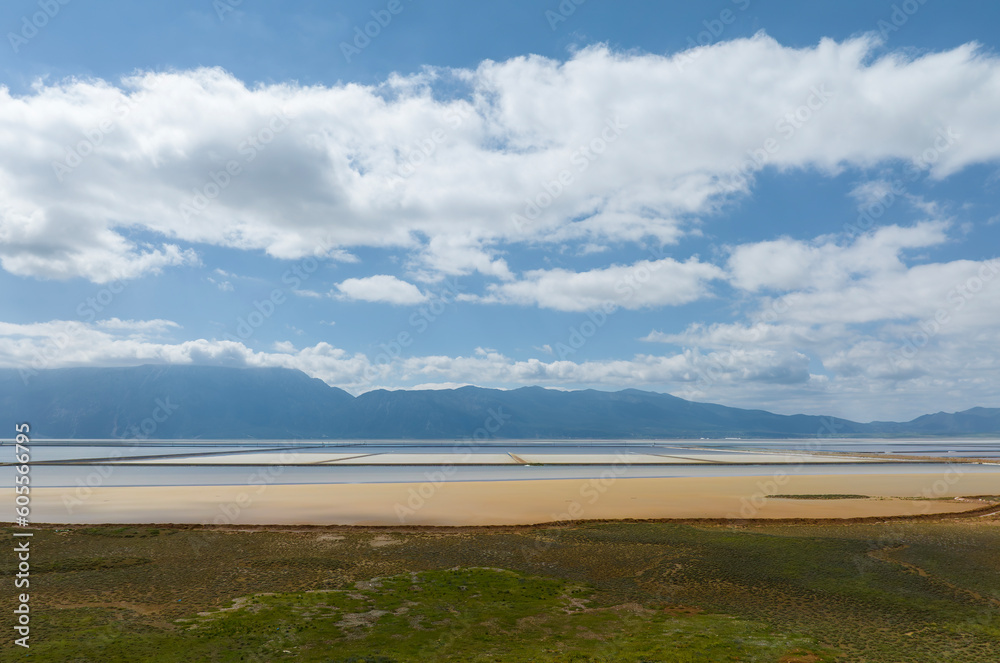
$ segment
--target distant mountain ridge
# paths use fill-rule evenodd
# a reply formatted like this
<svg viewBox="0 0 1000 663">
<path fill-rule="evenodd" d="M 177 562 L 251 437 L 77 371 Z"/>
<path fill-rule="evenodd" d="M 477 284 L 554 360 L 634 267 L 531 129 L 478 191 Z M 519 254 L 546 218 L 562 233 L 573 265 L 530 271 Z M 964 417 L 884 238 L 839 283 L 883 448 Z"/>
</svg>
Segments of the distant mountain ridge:
<svg viewBox="0 0 1000 663">
<path fill-rule="evenodd" d="M 375 390 L 356 397 L 296 370 L 279 368 L 237 368 L 202 366 L 148 365 L 136 367 L 51 369 L 37 372 L 24 381 L 17 369 L 0 369 L 0 408 L 11 423 L 28 421 L 37 437 L 53 438 L 246 439 L 484 439 L 585 438 L 596 439 L 734 437 L 751 438 L 982 435 L 1000 435 L 1000 408 L 977 407 L 963 412 L 927 414 L 908 422 L 860 423 L 833 417 L 778 414 L 689 401 L 674 396 L 631 389 L 614 392 L 589 390 L 561 391 L 529 386 L 508 391 L 473 387 L 444 390 Z"/>
</svg>

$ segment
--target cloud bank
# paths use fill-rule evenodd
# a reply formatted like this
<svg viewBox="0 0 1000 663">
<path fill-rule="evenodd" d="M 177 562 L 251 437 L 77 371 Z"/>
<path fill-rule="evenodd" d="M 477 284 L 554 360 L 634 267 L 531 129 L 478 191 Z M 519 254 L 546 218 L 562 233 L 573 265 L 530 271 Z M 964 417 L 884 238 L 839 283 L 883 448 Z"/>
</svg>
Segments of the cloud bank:
<svg viewBox="0 0 1000 663">
<path fill-rule="evenodd" d="M 431 68 L 413 76 L 394 76 L 381 85 L 304 86 L 293 83 L 248 85 L 219 69 L 137 74 L 119 81 L 74 79 L 38 85 L 24 97 L 0 89 L 0 266 L 11 273 L 45 279 L 85 278 L 98 283 L 136 277 L 196 260 L 199 244 L 267 252 L 274 257 L 339 256 L 356 247 L 395 247 L 411 253 L 413 272 L 426 280 L 476 271 L 502 280 L 513 277 L 497 252 L 520 243 L 678 241 L 694 216 L 710 212 L 729 197 L 747 192 L 760 168 L 816 168 L 826 171 L 902 158 L 936 179 L 1000 156 L 995 110 L 1000 106 L 1000 61 L 972 45 L 910 58 L 896 53 L 875 57 L 875 36 L 794 49 L 761 35 L 700 48 L 696 63 L 679 66 L 686 55 L 620 54 L 599 45 L 579 51 L 565 63 L 531 55 L 460 70 Z M 974 138 L 932 153 L 943 131 Z"/>
</svg>

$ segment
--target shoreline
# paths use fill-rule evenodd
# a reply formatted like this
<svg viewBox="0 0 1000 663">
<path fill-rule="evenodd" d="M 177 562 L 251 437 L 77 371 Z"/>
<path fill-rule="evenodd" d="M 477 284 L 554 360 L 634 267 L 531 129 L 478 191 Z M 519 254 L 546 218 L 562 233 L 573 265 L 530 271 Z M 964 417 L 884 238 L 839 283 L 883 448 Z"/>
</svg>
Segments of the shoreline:
<svg viewBox="0 0 1000 663">
<path fill-rule="evenodd" d="M 93 524 L 124 525 L 166 523 L 183 526 L 316 526 L 413 527 L 524 526 L 577 521 L 666 520 L 734 521 L 835 520 L 957 515 L 989 504 L 952 499 L 998 494 L 1000 472 L 944 475 L 909 474 L 875 475 L 793 475 L 678 478 L 627 478 L 608 476 L 598 479 L 357 484 L 286 484 L 165 487 L 98 487 L 86 489 L 38 488 L 32 491 L 32 524 L 89 525 Z M 779 495 L 868 495 L 868 499 L 831 499 L 787 498 Z M 0 489 L 0 499 L 13 496 L 13 489 Z"/>
<path fill-rule="evenodd" d="M 963 499 L 969 510 L 943 511 L 909 515 L 818 518 L 799 517 L 777 518 L 636 518 L 588 519 L 502 525 L 388 525 L 296 524 L 230 524 L 158 522 L 136 523 L 97 522 L 91 523 L 31 523 L 25 528 L 10 522 L 0 522 L 0 528 L 27 530 L 57 531 L 63 529 L 77 529 L 91 527 L 119 527 L 172 529 L 186 531 L 228 532 L 279 532 L 296 533 L 376 530 L 393 533 L 435 532 L 439 533 L 489 531 L 521 531 L 600 524 L 628 523 L 632 524 L 661 523 L 711 526 L 726 525 L 737 527 L 768 525 L 877 524 L 892 522 L 933 522 L 965 520 L 994 515 L 1000 525 L 1000 497 L 986 496 L 971 496 Z"/>
</svg>

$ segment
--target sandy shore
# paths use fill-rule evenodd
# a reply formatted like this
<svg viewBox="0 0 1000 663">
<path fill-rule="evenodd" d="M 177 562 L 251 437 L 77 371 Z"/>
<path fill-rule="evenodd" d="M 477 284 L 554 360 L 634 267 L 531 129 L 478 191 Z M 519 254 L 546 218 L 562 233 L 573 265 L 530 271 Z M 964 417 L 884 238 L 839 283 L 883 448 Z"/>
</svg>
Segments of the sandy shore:
<svg viewBox="0 0 1000 663">
<path fill-rule="evenodd" d="M 870 499 L 823 500 L 768 498 L 770 494 L 856 494 L 893 498 L 969 496 L 1000 493 L 1000 472 L 987 474 L 827 475 L 809 476 L 625 479 L 608 474 L 605 479 L 479 482 L 239 486 L 127 487 L 101 487 L 89 489 L 37 488 L 31 492 L 33 523 L 125 523 L 383 525 L 508 525 L 584 519 L 661 518 L 847 518 L 948 513 L 973 509 L 977 504 L 956 500 Z M 13 489 L 1 489 L 0 500 L 13 503 Z"/>
</svg>

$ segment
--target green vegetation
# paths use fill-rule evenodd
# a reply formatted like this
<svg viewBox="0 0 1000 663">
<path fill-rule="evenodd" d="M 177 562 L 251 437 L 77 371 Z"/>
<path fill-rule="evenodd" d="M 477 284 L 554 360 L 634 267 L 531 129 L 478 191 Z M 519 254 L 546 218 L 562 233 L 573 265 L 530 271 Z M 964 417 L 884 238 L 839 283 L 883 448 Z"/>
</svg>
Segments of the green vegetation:
<svg viewBox="0 0 1000 663">
<path fill-rule="evenodd" d="M 161 530 L 157 528 L 114 527 L 89 527 L 82 530 L 83 533 L 93 536 L 102 536 L 116 538 L 141 538 L 157 536 L 161 535 Z M 172 533 L 168 529 L 166 533 Z"/>
<path fill-rule="evenodd" d="M 120 610 L 76 608 L 57 612 L 56 629 L 73 635 L 34 645 L 31 657 L 40 660 L 165 661 L 217 661 L 270 660 L 386 662 L 419 661 L 684 661 L 774 661 L 791 651 L 816 661 L 833 661 L 809 639 L 773 632 L 763 624 L 723 616 L 698 614 L 698 609 L 657 605 L 593 606 L 593 589 L 550 578 L 530 577 L 498 569 L 458 569 L 407 574 L 363 581 L 351 589 L 256 595 L 238 599 L 232 607 L 178 620 L 176 629 L 145 628 Z"/>
<path fill-rule="evenodd" d="M 664 523 L 599 523 L 554 527 L 389 531 L 345 528 L 255 532 L 160 528 L 156 535 L 124 537 L 107 533 L 121 528 L 38 530 L 32 542 L 32 566 L 53 571 L 32 576 L 32 647 L 28 651 L 0 642 L 0 659 L 40 661 L 304 661 L 380 663 L 419 661 L 689 662 L 753 661 L 782 663 L 935 661 L 995 662 L 1000 630 L 1000 531 L 995 518 L 851 524 L 687 525 Z M 14 609 L 10 593 L 3 593 L 3 611 Z"/>
<path fill-rule="evenodd" d="M 103 570 L 142 565 L 151 563 L 152 559 L 137 557 L 97 557 L 93 558 L 70 558 L 38 563 L 32 566 L 31 572 L 36 574 L 47 573 L 65 573 L 88 570 Z M 8 567 L 2 575 L 13 575 L 14 571 L 13 567 Z"/>
</svg>

